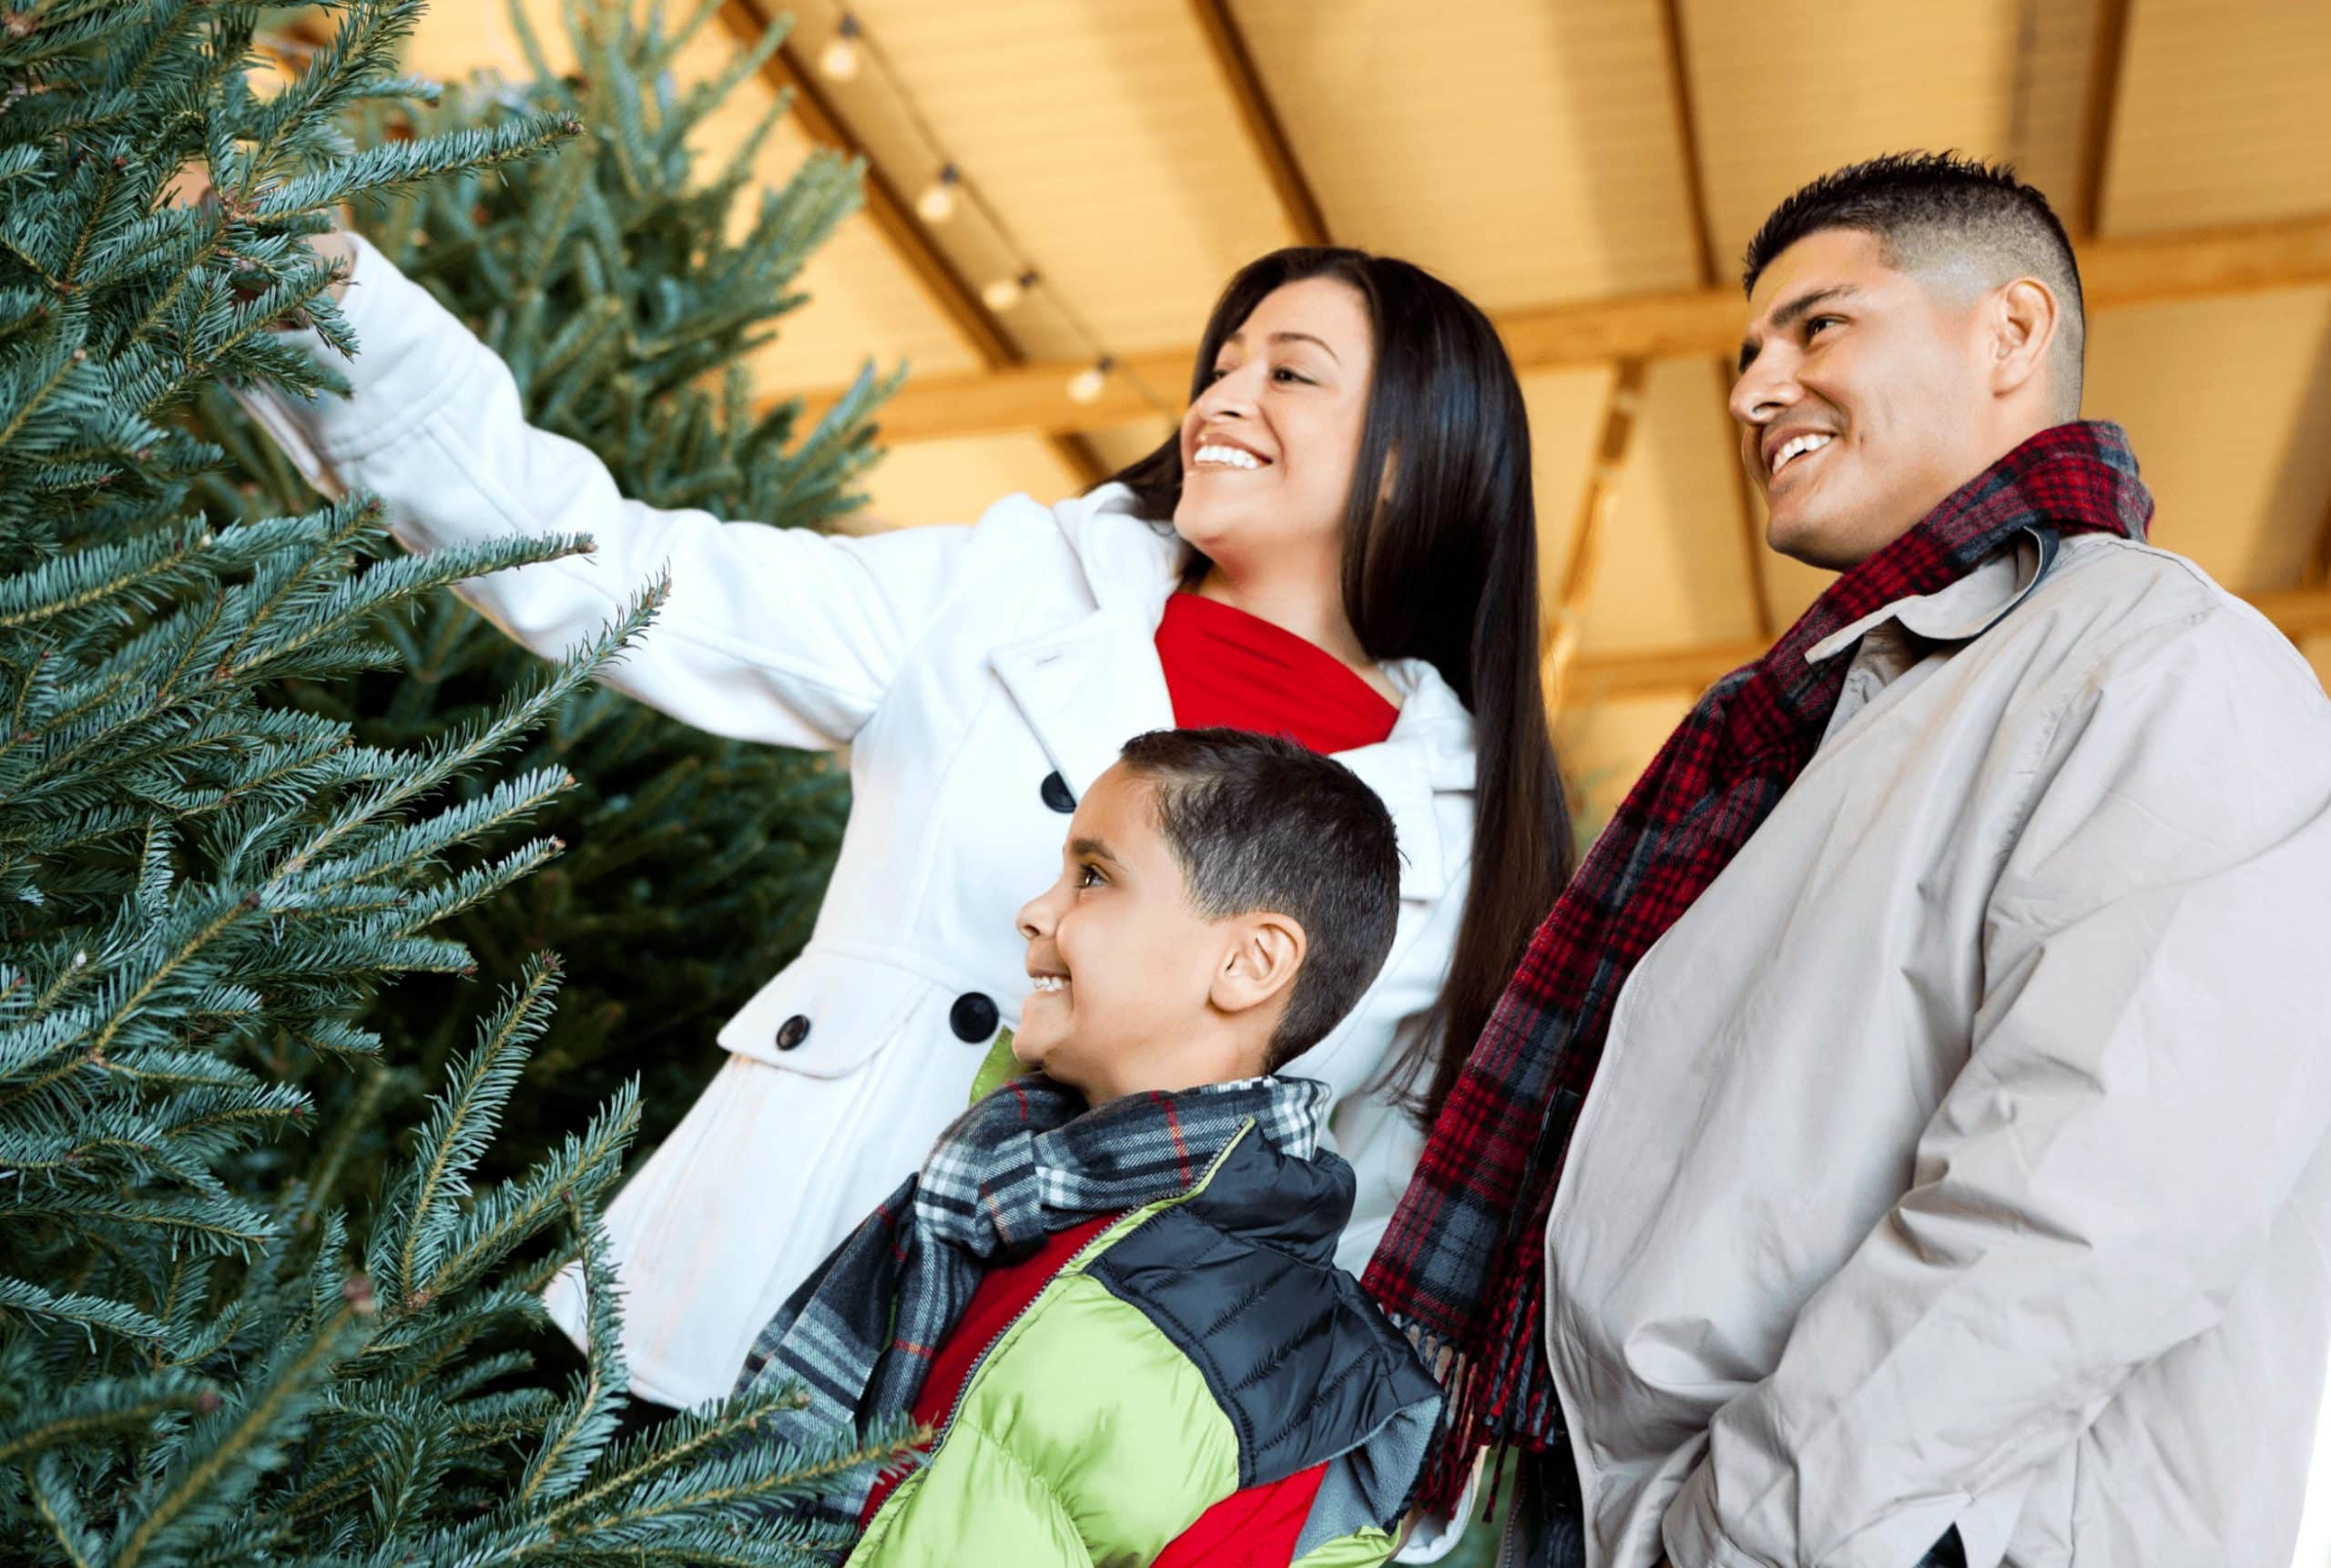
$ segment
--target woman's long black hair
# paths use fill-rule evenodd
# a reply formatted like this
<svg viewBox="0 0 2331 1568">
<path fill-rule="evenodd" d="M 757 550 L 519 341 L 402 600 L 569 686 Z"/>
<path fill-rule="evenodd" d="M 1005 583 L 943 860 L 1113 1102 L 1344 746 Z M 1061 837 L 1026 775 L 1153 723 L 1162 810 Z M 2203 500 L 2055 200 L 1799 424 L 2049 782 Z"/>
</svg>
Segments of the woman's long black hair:
<svg viewBox="0 0 2331 1568">
<path fill-rule="evenodd" d="M 1344 610 L 1372 659 L 1420 658 L 1434 667 L 1475 718 L 1476 821 L 1471 875 L 1448 978 L 1426 1028 L 1410 1042 L 1384 1075 L 1430 1128 L 1532 934 L 1573 869 L 1573 843 L 1569 810 L 1553 753 L 1540 676 L 1540 603 L 1531 446 L 1524 402 L 1509 357 L 1487 317 L 1459 292 L 1412 264 L 1346 248 L 1290 248 L 1267 255 L 1239 271 L 1216 302 L 1196 356 L 1190 397 L 1201 397 L 1224 341 L 1280 286 L 1329 278 L 1353 287 L 1367 301 L 1374 341 L 1374 375 L 1346 522 L 1341 574 Z M 1180 500 L 1183 474 L 1179 433 L 1113 477 L 1134 490 L 1142 516 L 1170 520 Z"/>
</svg>

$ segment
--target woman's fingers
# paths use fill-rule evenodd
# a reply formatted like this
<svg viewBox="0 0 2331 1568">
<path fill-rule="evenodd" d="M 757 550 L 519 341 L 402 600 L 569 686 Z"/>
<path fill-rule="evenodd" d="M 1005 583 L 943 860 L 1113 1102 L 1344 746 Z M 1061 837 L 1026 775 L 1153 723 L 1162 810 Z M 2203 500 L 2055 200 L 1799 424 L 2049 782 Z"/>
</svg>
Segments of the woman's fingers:
<svg viewBox="0 0 2331 1568">
<path fill-rule="evenodd" d="M 342 299 L 356 261 L 352 238 L 345 229 L 338 228 L 305 238 L 309 248 L 333 270 L 335 275 L 328 291 L 335 302 Z M 183 164 L 163 190 L 162 200 L 167 207 L 215 207 L 219 199 L 205 163 L 198 159 Z M 250 298 L 253 291 L 237 290 L 240 297 Z"/>
<path fill-rule="evenodd" d="M 345 229 L 335 229 L 308 238 L 308 242 L 311 249 L 331 267 L 335 275 L 329 290 L 331 299 L 337 302 L 343 298 L 355 265 L 355 253 L 352 237 Z"/>
</svg>

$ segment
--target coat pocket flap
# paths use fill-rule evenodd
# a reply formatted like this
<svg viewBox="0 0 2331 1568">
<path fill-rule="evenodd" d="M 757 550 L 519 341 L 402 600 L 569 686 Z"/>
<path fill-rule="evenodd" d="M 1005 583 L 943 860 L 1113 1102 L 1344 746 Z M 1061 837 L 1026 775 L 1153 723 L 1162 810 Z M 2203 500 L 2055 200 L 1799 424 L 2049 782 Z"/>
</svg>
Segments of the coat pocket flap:
<svg viewBox="0 0 2331 1568">
<path fill-rule="evenodd" d="M 767 983 L 720 1031 L 718 1043 L 731 1052 L 811 1077 L 839 1078 L 855 1072 L 901 1034 L 919 1008 L 937 987 L 931 980 L 909 971 L 852 956 L 807 952 Z"/>
</svg>

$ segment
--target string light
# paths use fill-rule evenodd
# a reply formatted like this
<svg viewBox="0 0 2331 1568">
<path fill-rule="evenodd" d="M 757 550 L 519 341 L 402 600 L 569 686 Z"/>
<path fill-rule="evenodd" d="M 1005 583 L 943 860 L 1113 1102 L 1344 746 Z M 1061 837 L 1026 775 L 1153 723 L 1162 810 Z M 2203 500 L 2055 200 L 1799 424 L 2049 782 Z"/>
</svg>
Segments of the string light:
<svg viewBox="0 0 2331 1568">
<path fill-rule="evenodd" d="M 1068 398 L 1080 404 L 1089 404 L 1098 401 L 1105 389 L 1107 378 L 1115 368 L 1115 360 L 1104 353 L 1095 363 L 1078 372 L 1070 379 L 1066 388 Z"/>
<path fill-rule="evenodd" d="M 830 78 L 843 82 L 861 73 L 879 82 L 939 168 L 936 177 L 915 197 L 914 211 L 923 223 L 934 228 L 950 222 L 966 204 L 1013 265 L 994 274 L 980 290 L 979 300 L 990 314 L 998 315 L 1022 308 L 1043 280 L 1008 224 L 947 155 L 945 144 L 904 87 L 901 76 L 877 38 L 848 10 L 837 5 L 837 30 L 819 57 L 819 69 Z M 1096 403 L 1107 392 L 1113 377 L 1120 380 L 1156 413 L 1169 420 L 1179 417 L 1180 399 L 1165 396 L 1112 355 L 1095 330 L 1056 289 L 1046 292 L 1047 311 L 1087 347 L 1085 366 L 1068 379 L 1066 395 L 1080 404 Z"/>
<path fill-rule="evenodd" d="M 838 31 L 819 56 L 819 70 L 830 79 L 839 83 L 848 83 L 858 76 L 860 66 L 860 58 L 856 41 L 860 36 L 860 25 L 853 14 L 845 13 L 840 20 Z"/>
<path fill-rule="evenodd" d="M 917 212 L 928 224 L 942 224 L 952 219 L 957 209 L 956 188 L 960 182 L 960 173 L 951 161 L 943 166 L 935 180 L 922 191 L 916 204 Z"/>
<path fill-rule="evenodd" d="M 986 285 L 981 295 L 989 311 L 1001 314 L 1015 308 L 1038 280 L 1037 275 L 1032 269 L 1015 277 L 999 278 Z"/>
</svg>

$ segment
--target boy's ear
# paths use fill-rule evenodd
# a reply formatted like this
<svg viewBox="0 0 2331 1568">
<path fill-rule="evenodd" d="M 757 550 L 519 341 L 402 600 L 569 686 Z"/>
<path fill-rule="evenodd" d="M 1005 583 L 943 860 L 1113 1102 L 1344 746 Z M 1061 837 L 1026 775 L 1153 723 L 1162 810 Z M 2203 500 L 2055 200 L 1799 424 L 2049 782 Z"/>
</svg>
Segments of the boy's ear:
<svg viewBox="0 0 2331 1568">
<path fill-rule="evenodd" d="M 1227 921 L 1231 937 L 1209 994 L 1210 1003 L 1227 1013 L 1243 1013 L 1281 999 L 1288 993 L 1308 952 L 1308 937 L 1301 925 L 1290 917 L 1274 911 L 1257 911 Z"/>
</svg>

